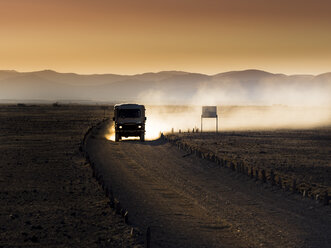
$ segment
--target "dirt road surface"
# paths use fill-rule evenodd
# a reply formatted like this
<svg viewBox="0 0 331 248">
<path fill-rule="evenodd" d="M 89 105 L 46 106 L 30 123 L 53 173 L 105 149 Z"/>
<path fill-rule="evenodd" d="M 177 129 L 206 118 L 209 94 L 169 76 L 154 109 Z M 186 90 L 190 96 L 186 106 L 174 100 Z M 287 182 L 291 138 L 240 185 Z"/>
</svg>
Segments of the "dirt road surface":
<svg viewBox="0 0 331 248">
<path fill-rule="evenodd" d="M 151 228 L 151 247 L 331 247 L 331 208 L 309 199 L 301 199 L 301 196 L 292 194 L 255 181 L 212 163 L 188 154 L 161 140 L 144 142 L 134 141 L 124 141 L 116 143 L 108 140 L 103 136 L 108 124 L 96 131 L 87 141 L 86 147 L 91 159 L 102 173 L 105 183 L 112 188 L 114 194 L 129 212 L 129 221 L 143 232 L 149 227 Z"/>
</svg>

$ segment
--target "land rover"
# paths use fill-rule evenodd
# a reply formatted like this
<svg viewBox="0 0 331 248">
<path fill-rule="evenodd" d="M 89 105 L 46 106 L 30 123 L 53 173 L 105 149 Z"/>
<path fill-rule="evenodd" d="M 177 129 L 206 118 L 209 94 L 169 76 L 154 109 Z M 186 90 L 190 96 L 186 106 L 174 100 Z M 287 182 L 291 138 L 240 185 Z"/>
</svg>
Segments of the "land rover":
<svg viewBox="0 0 331 248">
<path fill-rule="evenodd" d="M 145 137 L 145 123 L 146 119 L 145 114 L 145 109 L 144 105 L 132 104 L 118 104 L 114 106 L 114 116 L 113 120 L 115 125 L 115 141 L 117 142 L 124 137 L 135 136 L 139 136 L 141 141 L 144 141 Z"/>
</svg>

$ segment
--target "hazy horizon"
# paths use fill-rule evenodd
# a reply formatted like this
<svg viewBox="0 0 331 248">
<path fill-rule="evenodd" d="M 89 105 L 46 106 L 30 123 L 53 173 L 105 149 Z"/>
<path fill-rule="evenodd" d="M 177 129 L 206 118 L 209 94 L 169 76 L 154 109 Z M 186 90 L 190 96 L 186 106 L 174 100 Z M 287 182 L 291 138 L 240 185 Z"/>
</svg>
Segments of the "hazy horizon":
<svg viewBox="0 0 331 248">
<path fill-rule="evenodd" d="M 295 106 L 331 106 L 330 92 L 331 88 L 331 73 L 316 76 L 310 75 L 295 75 L 273 74 L 268 72 L 256 70 L 235 71 L 222 73 L 211 76 L 202 74 L 173 71 L 154 73 L 148 73 L 129 76 L 112 74 L 96 75 L 84 75 L 68 73 L 61 73 L 47 70 L 43 71 L 21 73 L 12 71 L 0 71 L 0 99 L 51 100 L 66 100 L 79 101 L 83 100 L 117 102 L 140 102 L 146 104 L 155 104 L 159 105 L 174 104 L 223 105 L 268 105 L 279 104 Z"/>
</svg>

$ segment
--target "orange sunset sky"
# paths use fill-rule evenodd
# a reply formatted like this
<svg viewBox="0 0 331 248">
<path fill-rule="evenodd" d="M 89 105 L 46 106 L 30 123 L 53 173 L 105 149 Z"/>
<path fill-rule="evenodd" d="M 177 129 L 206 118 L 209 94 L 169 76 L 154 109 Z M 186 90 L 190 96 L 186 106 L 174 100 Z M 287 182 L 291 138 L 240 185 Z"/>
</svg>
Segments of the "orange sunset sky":
<svg viewBox="0 0 331 248">
<path fill-rule="evenodd" d="M 252 68 L 289 74 L 316 74 L 331 71 L 331 0 L 154 0 L 9 0 L 0 0 L 0 70 L 14 69 L 20 71 L 51 69 L 62 72 L 75 72 L 84 74 L 104 73 L 130 74 L 166 70 L 181 70 L 211 74 L 232 70 L 239 70 Z"/>
</svg>

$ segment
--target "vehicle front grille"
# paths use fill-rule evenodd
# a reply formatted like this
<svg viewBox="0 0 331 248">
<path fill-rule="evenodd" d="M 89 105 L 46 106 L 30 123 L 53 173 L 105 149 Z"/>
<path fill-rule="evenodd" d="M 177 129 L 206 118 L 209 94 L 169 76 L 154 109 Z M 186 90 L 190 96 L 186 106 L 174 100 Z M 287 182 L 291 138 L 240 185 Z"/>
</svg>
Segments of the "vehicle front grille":
<svg viewBox="0 0 331 248">
<path fill-rule="evenodd" d="M 134 124 L 125 124 L 121 125 L 118 125 L 123 127 L 118 130 L 138 130 L 143 129 L 138 127 L 141 126 L 142 128 L 142 125 Z"/>
</svg>

